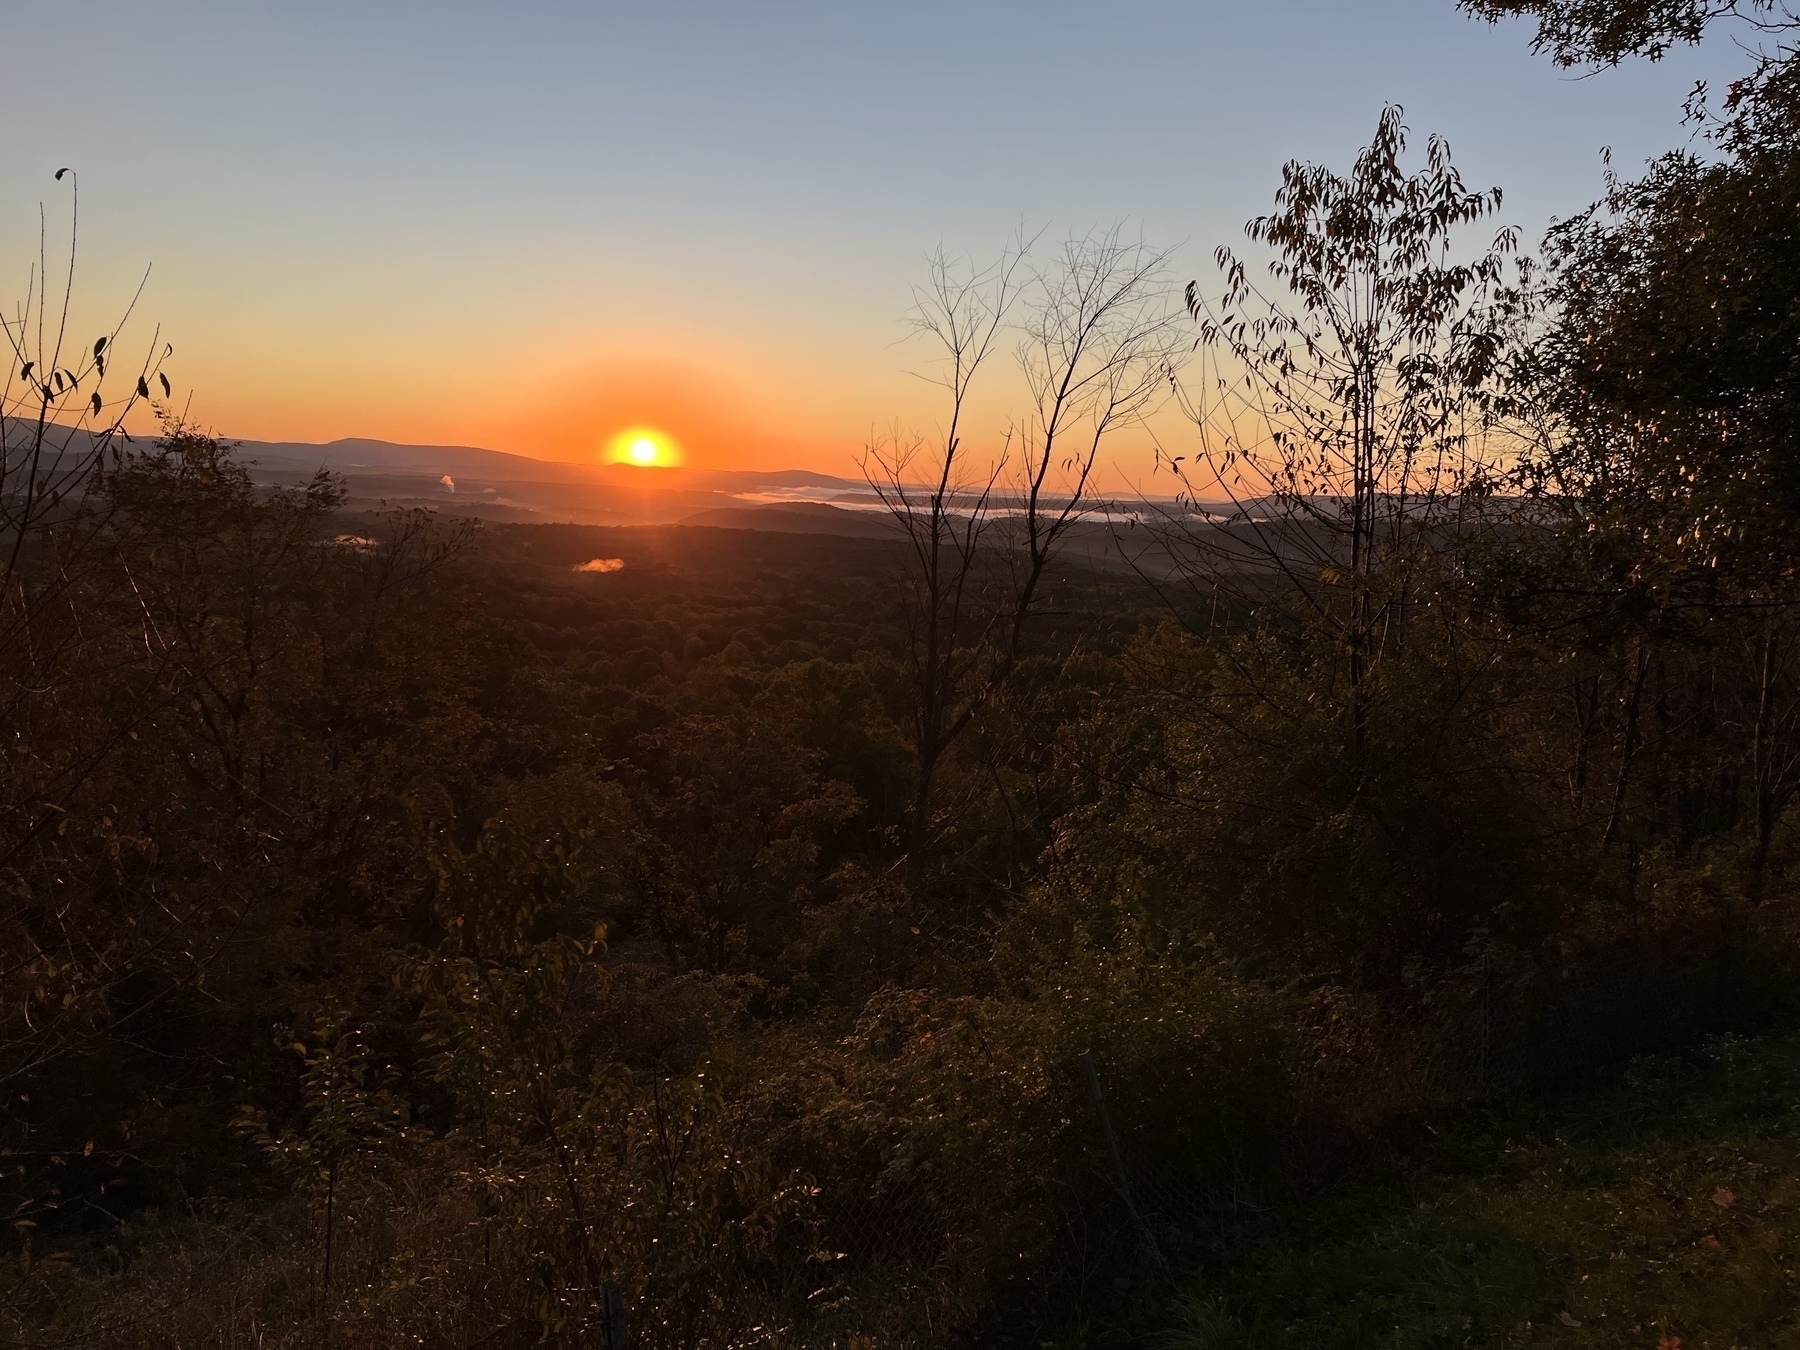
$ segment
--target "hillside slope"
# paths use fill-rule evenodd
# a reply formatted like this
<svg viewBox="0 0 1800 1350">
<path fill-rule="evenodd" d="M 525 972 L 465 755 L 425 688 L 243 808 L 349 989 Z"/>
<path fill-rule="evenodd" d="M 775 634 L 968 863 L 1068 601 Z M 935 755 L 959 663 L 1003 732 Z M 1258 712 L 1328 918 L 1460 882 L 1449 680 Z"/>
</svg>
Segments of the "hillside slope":
<svg viewBox="0 0 1800 1350">
<path fill-rule="evenodd" d="M 1682 1052 L 1642 1058 L 1538 1104 L 1464 1121 L 1338 1185 L 1305 1209 L 1268 1217 L 1278 1232 L 1227 1257 L 1223 1267 L 1192 1278 L 1188 1295 L 1148 1324 L 1118 1328 L 1106 1344 L 1156 1344 L 1174 1350 L 1248 1350 L 1287 1345 L 1408 1350 L 1456 1346 L 1610 1347 L 1672 1350 L 1793 1344 L 1800 1325 L 1800 1035 L 1710 1038 Z"/>
</svg>

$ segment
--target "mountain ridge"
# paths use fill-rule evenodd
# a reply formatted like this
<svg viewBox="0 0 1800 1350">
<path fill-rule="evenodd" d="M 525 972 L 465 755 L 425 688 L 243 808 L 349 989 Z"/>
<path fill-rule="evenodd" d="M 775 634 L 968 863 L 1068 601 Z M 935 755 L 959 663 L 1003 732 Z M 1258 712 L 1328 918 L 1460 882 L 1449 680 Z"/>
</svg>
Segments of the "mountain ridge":
<svg viewBox="0 0 1800 1350">
<path fill-rule="evenodd" d="M 230 439 L 249 462 L 284 468 L 299 466 L 467 475 L 516 481 L 604 483 L 609 486 L 668 488 L 723 487 L 729 485 L 783 487 L 860 487 L 860 481 L 802 468 L 771 470 L 729 470 L 686 468 L 647 468 L 633 465 L 551 460 L 475 446 L 399 443 L 372 438 L 350 437 L 323 443 Z"/>
</svg>

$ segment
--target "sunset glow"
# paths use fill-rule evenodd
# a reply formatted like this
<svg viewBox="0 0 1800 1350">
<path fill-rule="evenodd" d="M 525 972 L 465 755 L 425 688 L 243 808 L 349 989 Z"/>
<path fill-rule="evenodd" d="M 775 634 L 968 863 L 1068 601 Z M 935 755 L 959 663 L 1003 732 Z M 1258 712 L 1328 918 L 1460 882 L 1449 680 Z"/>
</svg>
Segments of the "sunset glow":
<svg viewBox="0 0 1800 1350">
<path fill-rule="evenodd" d="M 1116 1347 L 1414 1350 L 1800 1350 L 1800 912 L 1800 0 L 905 0 L 311 0 L 42 0 L 6 7 L 7 134 L 0 137 L 0 1236 L 0 1347 L 580 1347 Z"/>
<path fill-rule="evenodd" d="M 1663 61 L 1572 81 L 1507 32 L 1461 19 L 1449 0 L 1421 27 L 1417 5 L 1151 6 L 1133 12 L 1165 39 L 1143 46 L 1110 8 L 1056 3 L 1041 76 L 1014 87 L 1016 27 L 991 13 L 943 48 L 935 36 L 959 7 L 545 4 L 523 25 L 503 6 L 388 7 L 147 5 L 93 0 L 79 8 L 108 39 L 82 52 L 84 96 L 72 100 L 63 6 L 25 7 L 10 17 L 15 128 L 0 149 L 10 193 L 0 213 L 0 260 L 16 288 L 38 258 L 41 201 L 53 240 L 67 238 L 71 167 L 81 173 L 85 216 L 76 326 L 99 336 L 155 264 L 133 321 L 177 349 L 169 374 L 191 419 L 231 438 L 324 444 L 341 438 L 483 447 L 562 463 L 643 463 L 612 448 L 622 429 L 648 427 L 666 438 L 651 466 L 697 471 L 806 469 L 853 478 L 872 427 L 930 432 L 942 414 L 929 353 L 906 317 L 926 251 L 988 261 L 1025 218 L 1052 242 L 1101 222 L 1131 220 L 1157 245 L 1175 244 L 1178 280 L 1217 281 L 1210 254 L 1265 208 L 1287 157 L 1336 154 L 1386 100 L 1403 100 L 1420 133 L 1442 129 L 1471 167 L 1507 185 L 1506 213 L 1527 239 L 1603 190 L 1597 147 L 1635 165 L 1681 131 L 1680 100 L 1702 79 L 1722 89 L 1738 69 L 1734 44 L 1672 49 Z M 1149 437 L 1116 439 L 1100 477 L 1108 491 L 1168 491 Z M 1168 145 L 1144 127 L 1234 127 L 1211 151 L 1204 173 L 1171 173 Z M 994 439 L 1019 410 L 1007 345 L 985 371 Z M 966 134 L 934 140 L 916 106 L 957 90 Z M 1243 54 L 1193 89 L 1186 64 L 1200 47 Z M 1278 116 L 1241 118 L 1289 68 L 1309 72 L 1285 88 Z M 1172 413 L 1154 438 L 1183 454 L 1189 429 Z M 205 70 L 205 81 L 143 82 L 142 70 Z M 814 12 L 831 15 L 832 59 L 817 55 Z M 147 407 L 130 430 L 158 433 Z"/>
<path fill-rule="evenodd" d="M 610 440 L 605 462 L 649 468 L 667 468 L 680 467 L 684 462 L 684 455 L 672 437 L 655 428 L 640 426 L 624 429 Z"/>
</svg>

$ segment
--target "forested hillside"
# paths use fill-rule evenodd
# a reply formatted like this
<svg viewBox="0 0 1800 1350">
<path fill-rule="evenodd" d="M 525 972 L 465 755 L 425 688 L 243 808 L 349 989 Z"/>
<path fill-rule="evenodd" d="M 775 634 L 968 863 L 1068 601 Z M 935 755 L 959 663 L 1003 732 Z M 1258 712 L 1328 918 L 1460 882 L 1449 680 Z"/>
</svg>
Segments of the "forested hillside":
<svg viewBox="0 0 1800 1350">
<path fill-rule="evenodd" d="M 1103 231 L 1027 267 L 1023 240 L 985 272 L 935 262 L 921 322 L 945 347 L 946 432 L 869 447 L 875 537 L 713 528 L 503 524 L 432 510 L 369 511 L 332 474 L 259 483 L 233 447 L 161 408 L 160 438 L 127 438 L 126 418 L 169 386 L 158 357 L 108 376 L 115 335 L 44 358 L 14 326 L 0 501 L 0 1181 L 11 1234 L 0 1276 L 0 1339 L 27 1346 L 634 1346 L 1527 1345 L 1746 1346 L 1792 1339 L 1794 1021 L 1800 964 L 1799 138 L 1786 13 L 1771 6 L 1470 0 L 1479 15 L 1533 19 L 1544 51 L 1573 66 L 1655 55 L 1736 15 L 1773 44 L 1681 151 L 1550 233 L 1537 259 L 1437 138 L 1415 139 L 1394 107 L 1350 166 L 1287 165 L 1271 212 L 1176 304 L 1162 255 Z M 1193 415 L 1192 440 L 1161 459 L 1183 497 L 1096 512 L 1093 483 L 1106 437 L 1170 398 Z M 973 469 L 959 432 L 974 369 L 1016 337 L 1035 399 L 1005 472 Z"/>
</svg>

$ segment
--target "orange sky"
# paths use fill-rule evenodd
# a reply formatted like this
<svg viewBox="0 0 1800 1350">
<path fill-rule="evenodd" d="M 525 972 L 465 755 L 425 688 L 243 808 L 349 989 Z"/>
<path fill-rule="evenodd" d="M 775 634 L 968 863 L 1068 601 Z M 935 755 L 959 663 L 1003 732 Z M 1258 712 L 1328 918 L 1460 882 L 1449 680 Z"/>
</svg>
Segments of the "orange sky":
<svg viewBox="0 0 1800 1350">
<path fill-rule="evenodd" d="M 1521 27 L 1475 24 L 1449 0 L 1296 0 L 1274 7 L 1149 0 L 874 5 L 544 0 L 524 23 L 511 7 L 457 0 L 259 5 L 62 0 L 9 14 L 10 127 L 0 152 L 0 302 L 12 305 L 31 285 L 43 202 L 54 254 L 64 234 L 73 165 L 83 202 L 79 332 L 105 332 L 151 262 L 137 336 L 162 323 L 179 408 L 227 438 L 318 441 L 349 437 L 479 445 L 549 458 L 593 459 L 627 425 L 663 427 L 697 468 L 810 468 L 849 476 L 873 430 L 894 424 L 931 436 L 943 412 L 903 337 L 911 290 L 935 247 L 990 258 L 1021 225 L 1057 236 L 1117 223 L 1175 251 L 1176 279 L 1214 277 L 1209 254 L 1267 206 L 1287 158 L 1346 163 L 1389 100 L 1403 104 L 1416 133 L 1447 134 L 1471 183 L 1506 185 L 1507 215 L 1531 237 L 1602 192 L 1601 145 L 1624 167 L 1682 141 L 1681 98 L 1701 76 L 1721 87 L 1744 63 L 1731 44 L 1576 80 L 1534 55 Z M 1158 490 L 1146 437 L 1122 439 L 1100 487 Z M 991 455 L 1010 398 L 1003 379 L 971 455 Z"/>
<path fill-rule="evenodd" d="M 547 459 L 600 463 L 615 435 L 628 428 L 651 426 L 671 436 L 691 469 L 813 469 L 855 479 L 863 447 L 895 425 L 931 440 L 945 416 L 941 389 L 912 372 L 928 367 L 931 349 L 906 340 L 907 329 L 895 321 L 886 341 L 833 347 L 806 333 L 720 343 L 715 335 L 656 333 L 626 344 L 589 331 L 555 332 L 518 340 L 493 361 L 470 361 L 468 351 L 432 346 L 383 358 L 380 380 L 345 379 L 340 348 L 324 341 L 305 355 L 314 368 L 265 360 L 251 343 L 214 340 L 203 322 L 173 363 L 179 387 L 192 388 L 192 417 L 220 434 L 254 440 L 326 441 L 355 435 L 401 442 L 472 445 Z M 994 362 L 977 415 L 965 429 L 966 450 L 982 468 L 1002 446 L 1017 372 L 1002 358 Z M 1101 487 L 1171 492 L 1173 484 L 1150 484 L 1153 455 L 1147 435 L 1127 432 L 1116 438 Z M 1184 434 L 1167 414 L 1158 429 L 1165 438 Z M 567 352 L 585 348 L 592 354 L 571 359 Z"/>
<path fill-rule="evenodd" d="M 577 363 L 517 396 L 502 395 L 491 408 L 473 410 L 467 424 L 473 444 L 548 458 L 578 460 L 600 457 L 612 436 L 625 427 L 650 426 L 665 432 L 679 445 L 690 468 L 736 468 L 838 463 L 848 448 L 809 423 L 816 420 L 755 378 L 703 361 L 642 352 L 608 352 Z"/>
</svg>

